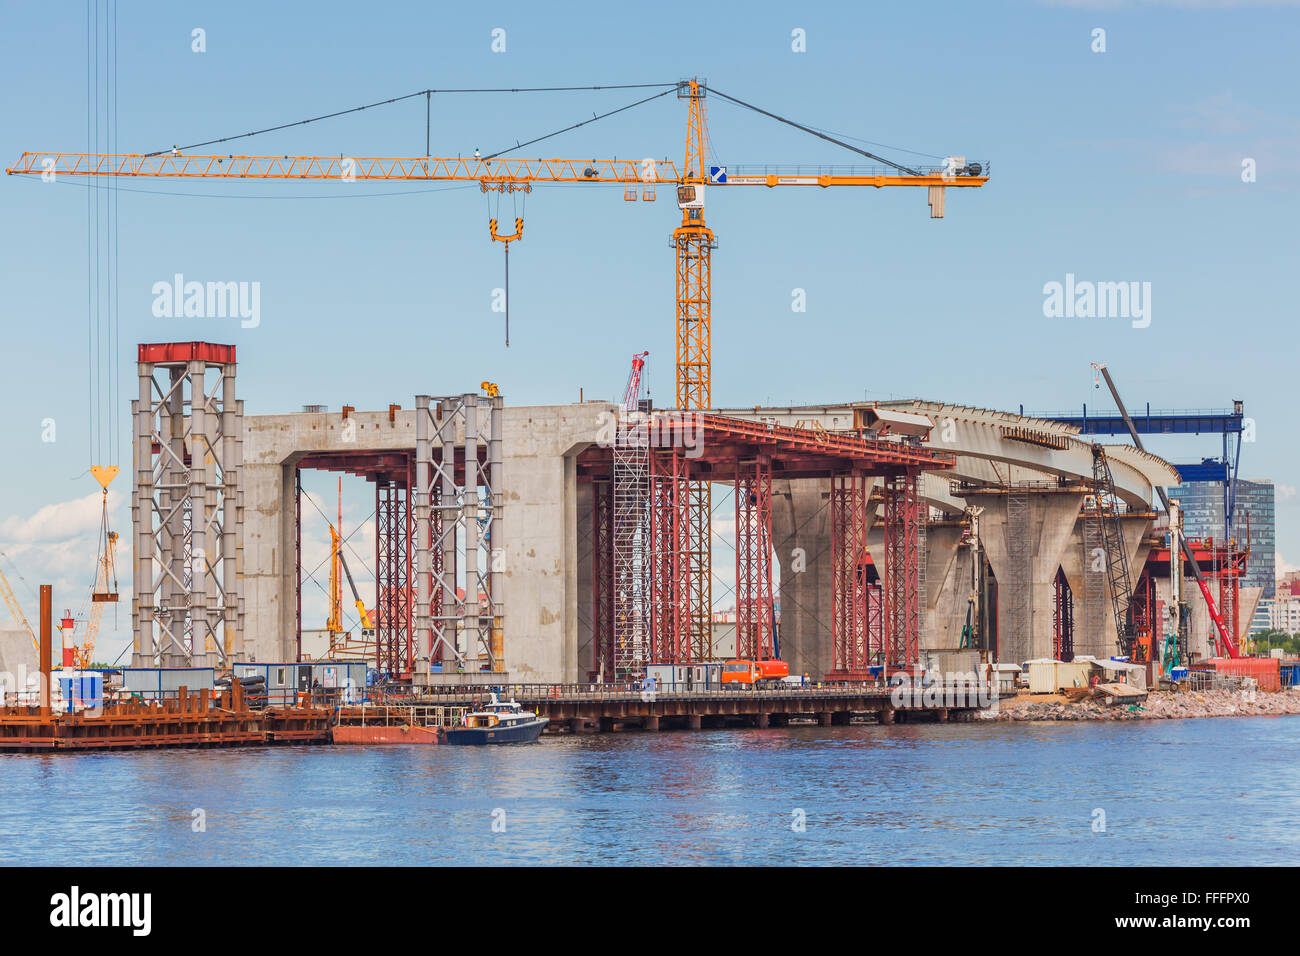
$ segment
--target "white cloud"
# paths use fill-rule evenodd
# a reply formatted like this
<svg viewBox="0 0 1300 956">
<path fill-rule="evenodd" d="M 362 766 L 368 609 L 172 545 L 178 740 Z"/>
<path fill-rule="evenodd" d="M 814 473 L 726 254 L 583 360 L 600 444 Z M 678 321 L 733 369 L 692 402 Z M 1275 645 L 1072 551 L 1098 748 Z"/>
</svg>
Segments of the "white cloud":
<svg viewBox="0 0 1300 956">
<path fill-rule="evenodd" d="M 1277 500 L 1286 501 L 1295 497 L 1297 489 L 1293 486 L 1278 483 L 1274 485 L 1274 490 Z"/>
<path fill-rule="evenodd" d="M 0 541 L 25 543 L 62 540 L 88 532 L 97 533 L 100 525 L 102 492 L 95 492 L 81 498 L 46 505 L 29 517 L 11 516 L 0 522 Z M 119 503 L 116 495 L 110 492 L 109 499 L 110 514 L 116 512 Z"/>
</svg>

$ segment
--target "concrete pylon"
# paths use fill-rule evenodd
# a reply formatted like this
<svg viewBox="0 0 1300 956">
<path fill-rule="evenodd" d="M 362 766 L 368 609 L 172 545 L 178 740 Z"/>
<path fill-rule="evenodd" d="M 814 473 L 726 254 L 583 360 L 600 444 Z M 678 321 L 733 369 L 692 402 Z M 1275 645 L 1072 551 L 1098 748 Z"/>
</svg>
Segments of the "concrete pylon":
<svg viewBox="0 0 1300 956">
<path fill-rule="evenodd" d="M 829 484 L 825 479 L 773 480 L 772 497 L 772 528 L 773 542 L 780 568 L 781 619 L 779 632 L 782 658 L 788 663 L 791 675 L 807 673 L 818 680 L 831 668 L 832 622 L 832 571 Z"/>
<path fill-rule="evenodd" d="M 1106 658 L 1119 653 L 1118 635 L 1103 554 L 1090 554 L 1084 520 L 1081 516 L 1070 541 L 1061 557 L 1061 566 L 1073 595 L 1074 619 L 1074 654 Z M 1150 515 L 1133 514 L 1121 516 L 1120 521 L 1130 573 L 1130 584 L 1135 587 L 1150 550 L 1149 532 L 1153 521 Z"/>
<path fill-rule="evenodd" d="M 924 649 L 957 648 L 960 644 L 969 591 L 971 547 L 960 545 L 963 529 L 958 523 L 932 523 L 927 526 L 925 556 L 926 582 L 925 611 L 919 645 Z"/>
<path fill-rule="evenodd" d="M 966 503 L 986 509 L 980 519 L 982 544 L 998 583 L 998 641 L 999 661 L 1017 664 L 1029 659 L 1051 656 L 1053 647 L 1053 607 L 1055 578 L 1073 534 L 1083 497 L 1081 492 L 1053 489 L 1019 488 L 1025 502 L 1024 513 L 1008 522 L 1008 502 L 1013 496 L 1002 490 L 965 492 Z M 1019 578 L 1027 582 L 1026 594 L 1015 594 Z M 1022 569 L 1013 568 L 1013 557 L 1025 561 Z M 1024 614 L 1021 622 L 1016 620 L 1017 611 Z"/>
<path fill-rule="evenodd" d="M 781 620 L 779 633 L 781 658 L 788 663 L 791 674 L 808 674 L 816 680 L 822 677 L 832 668 L 832 552 L 830 482 L 823 478 L 774 480 L 772 484 L 772 539 L 780 569 Z M 875 520 L 875 509 L 869 506 L 867 516 L 868 529 Z M 874 558 L 882 553 L 878 547 L 871 550 Z"/>
</svg>

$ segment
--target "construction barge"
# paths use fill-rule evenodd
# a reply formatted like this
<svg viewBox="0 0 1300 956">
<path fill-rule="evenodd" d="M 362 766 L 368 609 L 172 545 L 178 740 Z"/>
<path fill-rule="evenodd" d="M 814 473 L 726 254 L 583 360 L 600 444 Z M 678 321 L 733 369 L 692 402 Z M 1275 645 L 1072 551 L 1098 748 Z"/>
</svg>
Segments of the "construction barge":
<svg viewBox="0 0 1300 956">
<path fill-rule="evenodd" d="M 139 749 L 170 747 L 260 746 L 279 744 L 323 744 L 331 742 L 332 709 L 312 705 L 258 709 L 249 706 L 239 682 L 215 696 L 210 692 L 180 688 L 173 697 L 152 701 L 130 700 L 105 700 L 99 706 L 70 711 L 45 705 L 0 707 L 0 752 L 34 752 Z"/>
</svg>

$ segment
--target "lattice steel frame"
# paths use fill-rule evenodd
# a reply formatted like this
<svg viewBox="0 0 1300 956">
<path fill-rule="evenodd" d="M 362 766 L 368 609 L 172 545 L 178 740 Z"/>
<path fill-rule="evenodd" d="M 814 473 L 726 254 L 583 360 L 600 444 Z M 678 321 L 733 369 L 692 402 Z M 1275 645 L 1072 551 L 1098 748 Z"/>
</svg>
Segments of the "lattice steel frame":
<svg viewBox="0 0 1300 956">
<path fill-rule="evenodd" d="M 433 659 L 433 648 L 440 647 L 462 663 L 477 653 L 484 655 L 492 672 L 505 670 L 502 592 L 505 555 L 499 540 L 502 509 L 502 398 L 468 393 L 435 399 L 425 395 L 416 396 L 415 522 L 417 599 L 416 622 L 420 663 Z M 436 578 L 433 553 L 441 551 L 440 575 Z M 464 586 L 464 600 L 457 595 L 458 582 Z"/>
<path fill-rule="evenodd" d="M 379 478 L 376 483 L 376 667 L 395 678 L 409 675 L 414 669 L 415 652 L 410 591 L 412 576 L 412 560 L 411 547 L 413 524 L 409 503 L 409 490 L 407 484 L 388 478 Z"/>
<path fill-rule="evenodd" d="M 614 680 L 613 660 L 615 597 L 615 577 L 613 543 L 613 482 L 600 480 L 592 482 L 592 552 L 593 568 L 592 577 L 593 599 L 592 624 L 593 671 L 606 681 Z"/>
<path fill-rule="evenodd" d="M 647 416 L 634 410 L 621 413 L 612 454 L 611 527 L 612 597 L 610 643 L 606 666 L 613 680 L 630 680 L 643 676 L 651 655 L 653 624 L 651 606 L 652 535 L 650 514 L 652 489 L 652 469 Z"/>
<path fill-rule="evenodd" d="M 871 658 L 870 594 L 866 580 L 868 510 L 873 480 L 867 476 L 853 474 L 836 476 L 831 479 L 830 506 L 832 580 L 832 661 L 829 676 L 843 680 L 866 679 Z M 877 624 L 883 620 L 877 600 Z M 883 652 L 883 643 L 877 643 L 876 652 Z"/>
<path fill-rule="evenodd" d="M 650 556 L 650 630 L 647 662 L 659 664 L 680 663 L 690 660 L 692 600 L 694 594 L 688 522 L 691 516 L 691 485 L 686 457 L 679 448 L 651 452 L 649 526 Z"/>
<path fill-rule="evenodd" d="M 919 472 L 910 470 L 887 477 L 884 487 L 884 547 L 885 569 L 884 580 L 885 614 L 884 631 L 886 672 L 890 674 L 912 667 L 919 659 L 919 636 L 922 624 L 922 604 L 919 589 L 921 555 L 919 549 L 919 526 L 924 517 L 919 495 Z"/>
<path fill-rule="evenodd" d="M 752 463 L 737 462 L 735 486 L 736 566 L 736 641 L 737 657 L 750 660 L 765 660 L 773 657 L 774 607 L 772 584 L 771 499 L 772 462 L 770 456 L 761 456 Z"/>
<path fill-rule="evenodd" d="M 237 570 L 243 517 L 239 487 L 242 453 L 242 405 L 235 398 L 235 347 L 198 342 L 142 344 L 138 349 L 139 397 L 131 403 L 134 423 L 132 517 L 135 535 L 132 610 L 135 666 L 205 666 L 214 657 L 225 665 L 234 647 L 242 646 L 242 582 Z M 211 369 L 217 373 L 210 389 L 205 385 Z M 160 381 L 157 373 L 166 370 L 166 381 Z"/>
<path fill-rule="evenodd" d="M 1055 659 L 1067 662 L 1072 661 L 1074 656 L 1074 609 L 1073 594 L 1063 570 L 1059 568 L 1054 583 L 1053 630 L 1053 651 Z"/>
</svg>

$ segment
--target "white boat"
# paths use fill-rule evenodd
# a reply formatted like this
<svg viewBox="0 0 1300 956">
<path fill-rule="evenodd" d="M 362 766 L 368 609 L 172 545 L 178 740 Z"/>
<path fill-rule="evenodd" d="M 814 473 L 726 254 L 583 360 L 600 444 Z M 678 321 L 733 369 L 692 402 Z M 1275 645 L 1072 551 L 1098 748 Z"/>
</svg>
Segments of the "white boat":
<svg viewBox="0 0 1300 956">
<path fill-rule="evenodd" d="M 490 702 L 481 709 L 467 714 L 463 725 L 446 729 L 446 742 L 450 744 L 473 745 L 498 744 L 536 741 L 549 722 L 549 718 L 539 717 L 536 713 L 525 711 L 516 701 L 501 702 L 493 692 Z"/>
</svg>

